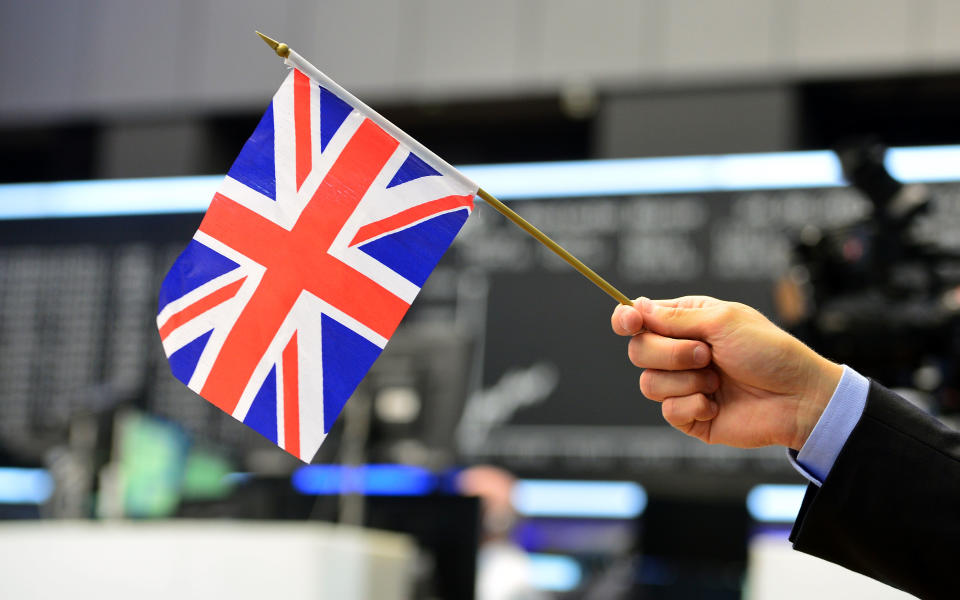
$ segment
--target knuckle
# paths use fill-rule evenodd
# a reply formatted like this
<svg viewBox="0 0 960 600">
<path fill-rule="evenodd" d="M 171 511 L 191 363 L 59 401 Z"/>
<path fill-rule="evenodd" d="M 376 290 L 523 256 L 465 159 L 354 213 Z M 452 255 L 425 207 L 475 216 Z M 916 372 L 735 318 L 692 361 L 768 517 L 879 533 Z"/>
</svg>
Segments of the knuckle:
<svg viewBox="0 0 960 600">
<path fill-rule="evenodd" d="M 705 394 L 699 392 L 694 395 L 695 406 L 698 415 L 705 415 L 708 411 L 708 400 Z"/>
<path fill-rule="evenodd" d="M 719 315 L 722 320 L 726 322 L 732 321 L 736 319 L 738 314 L 738 309 L 734 303 L 727 303 L 720 308 Z"/>
<path fill-rule="evenodd" d="M 676 428 L 681 428 L 688 423 L 689 419 L 685 418 L 683 404 L 679 398 L 667 398 L 662 404 L 662 414 L 664 419 L 672 426 Z"/>
<path fill-rule="evenodd" d="M 639 382 L 639 386 L 643 395 L 650 399 L 657 400 L 663 398 L 659 398 L 656 392 L 657 375 L 650 370 L 646 370 L 640 375 Z"/>
<path fill-rule="evenodd" d="M 675 402 L 671 400 L 667 400 L 662 403 L 661 410 L 662 415 L 665 420 L 671 425 L 675 425 L 676 411 Z"/>
<path fill-rule="evenodd" d="M 628 344 L 628 357 L 631 363 L 638 367 L 642 367 L 643 365 L 641 361 L 641 343 L 640 336 L 634 336 Z"/>
</svg>

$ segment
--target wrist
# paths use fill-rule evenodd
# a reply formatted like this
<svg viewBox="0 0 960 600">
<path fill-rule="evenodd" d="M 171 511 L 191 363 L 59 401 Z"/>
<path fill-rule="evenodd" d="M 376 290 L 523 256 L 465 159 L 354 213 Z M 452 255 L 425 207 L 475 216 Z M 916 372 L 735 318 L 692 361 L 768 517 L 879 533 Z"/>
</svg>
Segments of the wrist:
<svg viewBox="0 0 960 600">
<path fill-rule="evenodd" d="M 843 374 L 843 367 L 816 354 L 806 384 L 799 394 L 799 403 L 795 434 L 792 441 L 788 446 L 797 451 L 801 449 L 816 425 L 835 392 Z"/>
</svg>

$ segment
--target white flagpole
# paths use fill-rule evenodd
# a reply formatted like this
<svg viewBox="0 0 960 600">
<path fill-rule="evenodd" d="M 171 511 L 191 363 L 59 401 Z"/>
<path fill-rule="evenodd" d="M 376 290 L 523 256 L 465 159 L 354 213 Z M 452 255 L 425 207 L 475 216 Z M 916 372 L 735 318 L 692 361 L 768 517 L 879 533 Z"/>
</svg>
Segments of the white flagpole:
<svg viewBox="0 0 960 600">
<path fill-rule="evenodd" d="M 480 187 L 452 166 L 367 105 L 337 83 L 284 43 L 277 42 L 259 32 L 255 32 L 284 59 L 285 64 L 297 69 L 314 81 L 321 84 L 331 92 L 343 100 L 362 111 L 371 120 L 400 142 L 412 150 L 421 158 L 437 170 L 456 179 L 475 194 Z"/>
<path fill-rule="evenodd" d="M 344 89 L 284 43 L 276 41 L 257 31 L 257 35 L 267 43 L 280 57 L 284 58 L 286 64 L 299 70 L 316 82 L 321 83 L 337 96 L 362 110 L 369 118 L 440 171 L 457 179 L 496 210 L 547 247 L 618 302 L 625 305 L 633 305 L 629 298 L 537 228 L 483 189 L 452 166 Z"/>
</svg>

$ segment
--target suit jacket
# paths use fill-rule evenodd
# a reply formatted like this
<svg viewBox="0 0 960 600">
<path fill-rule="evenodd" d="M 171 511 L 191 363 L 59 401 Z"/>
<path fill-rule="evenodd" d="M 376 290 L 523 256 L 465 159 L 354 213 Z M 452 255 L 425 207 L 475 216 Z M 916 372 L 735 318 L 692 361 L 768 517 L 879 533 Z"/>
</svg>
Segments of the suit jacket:
<svg viewBox="0 0 960 600">
<path fill-rule="evenodd" d="M 923 598 L 960 598 L 960 433 L 950 429 L 872 380 L 863 415 L 848 439 L 822 486 L 809 486 L 790 537 L 796 549 L 838 564 Z"/>
</svg>

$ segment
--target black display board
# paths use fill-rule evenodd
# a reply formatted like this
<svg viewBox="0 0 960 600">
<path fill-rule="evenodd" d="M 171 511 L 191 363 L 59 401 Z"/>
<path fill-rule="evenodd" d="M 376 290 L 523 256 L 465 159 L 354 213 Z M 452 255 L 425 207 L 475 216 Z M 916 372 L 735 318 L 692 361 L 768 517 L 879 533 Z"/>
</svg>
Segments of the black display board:
<svg viewBox="0 0 960 600">
<path fill-rule="evenodd" d="M 659 406 L 642 398 L 636 385 L 639 372 L 626 361 L 626 341 L 613 335 L 608 324 L 614 301 L 479 200 L 473 216 L 424 288 L 399 333 L 428 324 L 435 333 L 440 326 L 471 341 L 473 361 L 464 367 L 468 397 L 427 397 L 427 411 L 441 403 L 464 406 L 462 419 L 450 434 L 460 461 L 501 463 L 521 473 L 554 476 L 642 477 L 647 481 L 737 477 L 753 480 L 793 477 L 778 448 L 747 452 L 706 446 L 674 432 L 660 419 Z M 181 422 L 200 439 L 240 451 L 270 445 L 190 392 L 169 374 L 154 326 L 156 293 L 165 271 L 199 224 L 200 214 L 182 215 L 0 221 L 0 432 L 4 445 L 35 454 L 65 438 L 69 419 L 79 412 L 97 412 L 125 400 Z M 669 297 L 700 293 L 745 302 L 773 317 L 772 285 L 788 266 L 792 242 L 804 227 L 828 228 L 865 216 L 870 206 L 855 191 L 844 188 L 642 196 L 543 199 L 512 202 L 513 207 L 630 296 Z M 936 185 L 937 205 L 918 225 L 925 237 L 950 247 L 960 240 L 960 186 Z"/>
<path fill-rule="evenodd" d="M 583 476 L 672 476 L 687 469 L 712 474 L 733 472 L 790 475 L 781 450 L 744 451 L 708 447 L 671 430 L 661 419 L 658 404 L 644 400 L 637 386 L 639 371 L 626 360 L 626 340 L 612 334 L 609 319 L 615 302 L 555 256 L 525 236 L 487 207 L 480 206 L 447 264 L 469 278 L 483 282 L 472 286 L 485 296 L 485 336 L 482 355 L 483 388 L 468 399 L 459 439 L 463 453 L 471 459 L 502 463 L 519 472 Z M 803 226 L 827 226 L 864 216 L 867 204 L 847 188 L 687 195 L 551 199 L 517 202 L 512 206 L 631 297 L 669 298 L 694 293 L 747 302 L 773 317 L 772 284 L 788 267 L 793 237 Z"/>
</svg>

